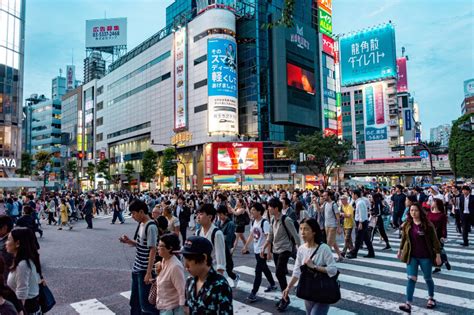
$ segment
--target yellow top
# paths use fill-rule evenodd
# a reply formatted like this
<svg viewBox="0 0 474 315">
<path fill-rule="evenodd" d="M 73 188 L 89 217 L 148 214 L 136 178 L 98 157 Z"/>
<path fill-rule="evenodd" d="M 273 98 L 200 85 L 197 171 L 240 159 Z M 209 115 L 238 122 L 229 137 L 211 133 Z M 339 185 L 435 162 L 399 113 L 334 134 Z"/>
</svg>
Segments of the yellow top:
<svg viewBox="0 0 474 315">
<path fill-rule="evenodd" d="M 349 229 L 354 227 L 354 210 L 352 206 L 353 205 L 348 204 L 346 205 L 342 205 L 342 209 L 344 213 L 344 221 L 343 228 L 345 229 Z"/>
</svg>

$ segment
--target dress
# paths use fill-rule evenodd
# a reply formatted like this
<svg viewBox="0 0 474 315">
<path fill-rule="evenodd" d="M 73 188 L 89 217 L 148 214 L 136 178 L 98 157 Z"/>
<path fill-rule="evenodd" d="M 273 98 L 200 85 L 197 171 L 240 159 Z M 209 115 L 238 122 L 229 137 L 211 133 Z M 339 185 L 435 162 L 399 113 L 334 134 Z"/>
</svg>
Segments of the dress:
<svg viewBox="0 0 474 315">
<path fill-rule="evenodd" d="M 65 223 L 69 221 L 67 207 L 65 204 L 61 204 L 60 206 L 60 210 L 61 222 L 65 222 Z"/>
</svg>

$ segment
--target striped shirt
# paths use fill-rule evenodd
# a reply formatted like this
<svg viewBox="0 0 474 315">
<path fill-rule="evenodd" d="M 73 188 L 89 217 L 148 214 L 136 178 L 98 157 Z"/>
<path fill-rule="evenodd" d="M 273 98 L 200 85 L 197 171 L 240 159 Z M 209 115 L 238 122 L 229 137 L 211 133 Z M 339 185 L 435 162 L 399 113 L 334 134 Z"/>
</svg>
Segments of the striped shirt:
<svg viewBox="0 0 474 315">
<path fill-rule="evenodd" d="M 148 260 L 150 253 L 150 249 L 157 246 L 157 242 L 158 230 L 156 224 L 151 220 L 145 223 L 141 223 L 136 240 L 136 254 L 132 272 L 146 271 L 148 266 Z"/>
</svg>

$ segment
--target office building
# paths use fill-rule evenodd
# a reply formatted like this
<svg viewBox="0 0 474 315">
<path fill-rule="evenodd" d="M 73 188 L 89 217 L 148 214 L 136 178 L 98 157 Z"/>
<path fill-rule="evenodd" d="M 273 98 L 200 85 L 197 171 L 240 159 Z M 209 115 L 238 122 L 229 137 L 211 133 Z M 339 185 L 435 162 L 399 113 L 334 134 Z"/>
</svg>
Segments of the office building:
<svg viewBox="0 0 474 315">
<path fill-rule="evenodd" d="M 84 83 L 87 83 L 95 79 L 99 79 L 105 76 L 106 70 L 106 61 L 102 57 L 101 52 L 97 51 L 92 51 L 90 55 L 84 59 Z"/>
<path fill-rule="evenodd" d="M 22 150 L 26 152 L 31 153 L 32 127 L 32 106 L 44 101 L 49 100 L 43 95 L 33 94 L 25 100 L 25 105 L 23 108 L 22 132 Z"/>
<path fill-rule="evenodd" d="M 62 96 L 66 94 L 66 89 L 67 91 L 66 84 L 66 78 L 60 75 L 52 79 L 51 92 L 51 99 L 56 100 L 61 100 Z"/>
<path fill-rule="evenodd" d="M 24 48 L 25 20 L 25 0 L 2 0 L 0 3 L 0 157 L 2 157 L 16 160 L 16 166 L 20 165 L 22 139 L 21 138 L 23 85 Z M 14 168 L 10 167 L 0 167 L 0 177 L 14 177 Z"/>
<path fill-rule="evenodd" d="M 464 81 L 464 99 L 461 105 L 461 111 L 462 115 L 474 113 L 474 79 L 471 79 Z"/>
<path fill-rule="evenodd" d="M 451 130 L 451 125 L 449 124 L 443 124 L 445 125 L 440 125 L 434 128 L 430 128 L 430 142 L 439 142 L 441 147 L 448 147 Z"/>
</svg>

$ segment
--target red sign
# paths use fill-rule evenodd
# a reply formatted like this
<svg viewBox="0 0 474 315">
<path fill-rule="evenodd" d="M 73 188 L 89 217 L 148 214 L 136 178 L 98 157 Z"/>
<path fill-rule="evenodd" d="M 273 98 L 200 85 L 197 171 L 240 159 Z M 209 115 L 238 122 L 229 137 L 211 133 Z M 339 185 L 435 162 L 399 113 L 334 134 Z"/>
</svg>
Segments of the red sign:
<svg viewBox="0 0 474 315">
<path fill-rule="evenodd" d="M 204 162 L 204 174 L 207 175 L 211 175 L 212 173 L 212 145 L 213 144 L 209 143 L 205 145 L 204 150 L 205 161 Z"/>
<path fill-rule="evenodd" d="M 340 59 L 339 54 L 339 43 L 340 42 L 336 41 L 334 43 L 334 62 L 335 64 L 339 64 Z"/>
<path fill-rule="evenodd" d="M 337 135 L 338 137 L 342 137 L 343 131 L 342 117 L 342 113 L 340 112 L 338 112 L 337 121 Z"/>
<path fill-rule="evenodd" d="M 408 91 L 407 80 L 407 68 L 406 63 L 407 59 L 404 57 L 400 58 L 397 58 L 397 71 L 398 75 L 397 86 L 397 92 L 406 92 Z"/>
<path fill-rule="evenodd" d="M 318 0 L 318 7 L 322 8 L 327 12 L 330 14 L 332 14 L 332 0 Z"/>
<path fill-rule="evenodd" d="M 106 158 L 105 153 L 105 151 L 100 151 L 99 158 L 100 160 L 104 160 Z"/>
<path fill-rule="evenodd" d="M 213 181 L 212 177 L 207 177 L 203 178 L 203 185 L 206 186 L 211 186 L 213 185 Z"/>
<path fill-rule="evenodd" d="M 324 52 L 332 57 L 333 55 L 334 57 L 334 40 L 330 37 L 324 34 L 322 34 L 323 52 Z"/>
<path fill-rule="evenodd" d="M 212 152 L 213 162 L 212 164 L 213 174 L 222 175 L 234 175 L 237 171 L 244 170 L 245 174 L 254 175 L 263 173 L 263 142 L 219 142 L 217 143 L 212 143 Z"/>
<path fill-rule="evenodd" d="M 329 128 L 325 128 L 324 131 L 324 135 L 325 137 L 332 136 L 336 136 L 337 134 L 337 130 L 335 129 Z"/>
</svg>

